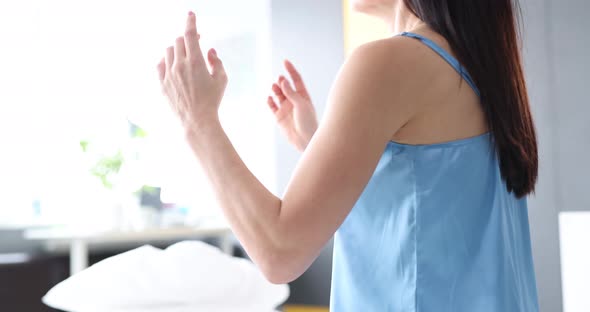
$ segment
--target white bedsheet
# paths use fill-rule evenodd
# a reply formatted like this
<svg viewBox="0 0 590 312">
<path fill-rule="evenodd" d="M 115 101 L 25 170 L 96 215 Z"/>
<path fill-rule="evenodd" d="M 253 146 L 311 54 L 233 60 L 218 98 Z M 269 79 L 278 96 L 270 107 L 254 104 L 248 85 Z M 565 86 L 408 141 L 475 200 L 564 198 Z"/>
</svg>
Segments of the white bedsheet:
<svg viewBox="0 0 590 312">
<path fill-rule="evenodd" d="M 101 312 L 105 311 L 122 312 L 156 311 L 179 312 L 195 312 L 199 311 L 216 312 L 256 312 L 273 311 L 288 298 L 289 290 L 288 285 L 274 285 L 268 282 L 252 262 L 244 259 L 234 258 L 224 254 L 216 248 L 201 242 L 186 241 L 163 250 L 150 246 L 146 246 L 112 257 L 94 265 L 57 285 L 47 293 L 43 300 L 47 305 L 61 310 L 75 312 Z"/>
</svg>

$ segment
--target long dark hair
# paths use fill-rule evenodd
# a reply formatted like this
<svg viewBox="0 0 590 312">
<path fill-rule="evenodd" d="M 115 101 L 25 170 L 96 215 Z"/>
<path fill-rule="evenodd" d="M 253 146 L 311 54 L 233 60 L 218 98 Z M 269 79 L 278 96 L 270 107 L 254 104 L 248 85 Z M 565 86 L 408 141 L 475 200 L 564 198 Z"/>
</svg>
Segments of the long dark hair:
<svg viewBox="0 0 590 312">
<path fill-rule="evenodd" d="M 538 158 L 536 134 L 530 110 L 526 84 L 522 67 L 519 25 L 520 8 L 517 0 L 404 0 L 405 5 L 418 17 L 447 40 L 461 63 L 470 74 L 481 93 L 481 103 L 485 112 L 489 128 L 494 138 L 502 177 L 505 181 L 509 192 L 513 192 L 518 197 L 522 197 L 534 191 L 538 173 Z"/>
</svg>

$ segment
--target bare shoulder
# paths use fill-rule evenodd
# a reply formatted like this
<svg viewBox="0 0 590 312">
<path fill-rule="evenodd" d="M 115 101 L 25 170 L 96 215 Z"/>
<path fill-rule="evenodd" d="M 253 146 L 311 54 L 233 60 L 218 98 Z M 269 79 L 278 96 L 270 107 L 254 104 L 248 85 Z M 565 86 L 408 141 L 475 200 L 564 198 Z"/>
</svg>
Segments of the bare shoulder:
<svg viewBox="0 0 590 312">
<path fill-rule="evenodd" d="M 419 98 L 421 89 L 433 79 L 432 68 L 423 63 L 427 51 L 418 42 L 399 37 L 393 37 L 367 43 L 354 50 L 345 63 L 338 77 L 333 94 L 336 96 L 340 95 L 349 99 L 357 99 L 356 103 L 361 103 L 390 116 L 404 116 L 407 120 L 420 110 Z"/>
<path fill-rule="evenodd" d="M 424 71 L 428 70 L 428 66 L 424 66 L 424 58 L 429 52 L 419 41 L 408 38 L 398 36 L 370 42 L 360 46 L 349 57 L 348 62 L 357 62 L 369 68 L 381 68 L 391 74 L 392 78 L 399 77 L 403 74 L 414 76 L 419 76 Z M 395 71 L 395 69 L 400 70 L 404 70 L 404 72 Z"/>
<path fill-rule="evenodd" d="M 343 66 L 337 78 L 331 93 L 327 112 L 330 120 L 344 120 L 352 115 L 354 119 L 353 123 L 359 127 L 365 125 L 369 128 L 385 134 L 384 138 L 388 139 L 422 110 L 420 90 L 432 76 L 427 74 L 427 69 L 420 61 L 424 52 L 420 47 L 413 42 L 399 38 L 390 38 L 364 44 L 356 49 L 349 57 Z"/>
</svg>

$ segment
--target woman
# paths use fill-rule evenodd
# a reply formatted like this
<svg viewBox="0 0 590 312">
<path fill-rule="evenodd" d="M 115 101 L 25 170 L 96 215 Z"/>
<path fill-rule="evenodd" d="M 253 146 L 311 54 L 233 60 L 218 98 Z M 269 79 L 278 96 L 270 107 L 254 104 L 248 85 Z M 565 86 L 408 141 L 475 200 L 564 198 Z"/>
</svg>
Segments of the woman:
<svg viewBox="0 0 590 312">
<path fill-rule="evenodd" d="M 218 108 L 228 80 L 221 61 L 214 50 L 207 52 L 206 61 L 201 52 L 194 14 L 189 13 L 186 36 L 178 38 L 158 67 L 163 88 L 184 126 L 189 144 L 205 170 L 217 194 L 221 206 L 235 233 L 252 259 L 272 283 L 288 283 L 305 271 L 335 233 L 331 311 L 538 311 L 525 196 L 534 191 L 537 174 L 537 147 L 518 48 L 514 2 L 509 0 L 356 0 L 357 10 L 385 19 L 398 35 L 361 46 L 348 58 L 336 80 L 329 100 L 327 114 L 318 128 L 313 107 L 300 78 L 291 64 L 286 64 L 295 84 L 282 77 L 273 87 L 276 99 L 270 98 L 269 104 L 289 139 L 304 153 L 282 199 L 273 195 L 255 178 L 240 159 L 219 123 Z"/>
</svg>

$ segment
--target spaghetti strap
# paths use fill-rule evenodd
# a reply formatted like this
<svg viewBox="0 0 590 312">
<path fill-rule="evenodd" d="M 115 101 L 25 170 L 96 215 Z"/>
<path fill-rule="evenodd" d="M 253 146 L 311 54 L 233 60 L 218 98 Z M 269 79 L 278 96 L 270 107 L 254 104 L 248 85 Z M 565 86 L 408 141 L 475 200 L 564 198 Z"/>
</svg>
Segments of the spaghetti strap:
<svg viewBox="0 0 590 312">
<path fill-rule="evenodd" d="M 408 32 L 404 32 L 399 35 L 412 38 L 417 39 L 429 47 L 433 50 L 438 54 L 458 72 L 462 77 L 471 87 L 479 97 L 481 96 L 480 92 L 471 76 L 470 75 L 459 62 L 459 61 L 438 45 L 431 40 L 425 37 L 418 34 Z"/>
</svg>

